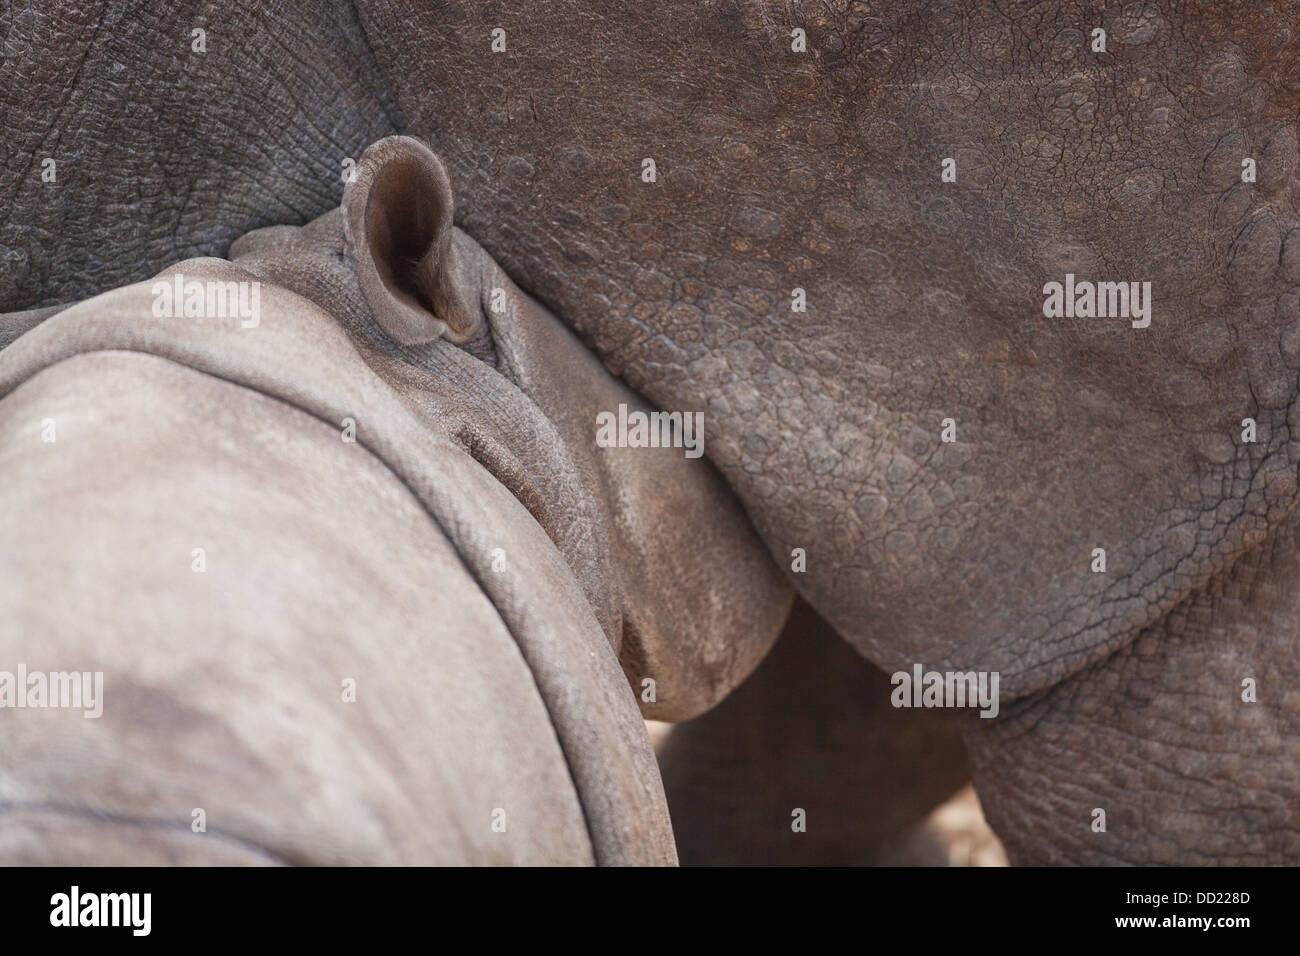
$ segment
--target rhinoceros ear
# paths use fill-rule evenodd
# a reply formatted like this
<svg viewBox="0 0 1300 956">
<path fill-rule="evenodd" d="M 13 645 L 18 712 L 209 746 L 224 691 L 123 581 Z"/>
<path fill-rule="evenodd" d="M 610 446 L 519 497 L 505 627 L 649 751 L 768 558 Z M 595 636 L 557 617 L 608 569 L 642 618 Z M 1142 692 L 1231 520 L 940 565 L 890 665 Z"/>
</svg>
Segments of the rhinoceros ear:
<svg viewBox="0 0 1300 956">
<path fill-rule="evenodd" d="M 345 187 L 342 205 L 344 238 L 363 292 L 377 321 L 399 345 L 427 343 L 444 335 L 456 342 L 463 342 L 476 331 L 478 311 L 471 308 L 453 246 L 453 197 L 447 173 L 438 157 L 423 142 L 407 136 L 391 136 L 373 143 L 362 155 L 353 180 Z"/>
</svg>

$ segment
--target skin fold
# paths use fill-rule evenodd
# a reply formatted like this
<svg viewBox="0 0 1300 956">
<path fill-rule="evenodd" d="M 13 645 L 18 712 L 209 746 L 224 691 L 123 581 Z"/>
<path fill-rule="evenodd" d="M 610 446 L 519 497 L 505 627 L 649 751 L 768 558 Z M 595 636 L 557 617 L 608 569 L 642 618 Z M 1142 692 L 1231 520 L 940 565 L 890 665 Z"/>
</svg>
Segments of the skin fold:
<svg viewBox="0 0 1300 956">
<path fill-rule="evenodd" d="M 1290 862 L 1300 861 L 1300 706 L 1290 607 L 1299 449 L 1291 436 L 1300 361 L 1299 6 L 1050 3 L 672 2 L 648 11 L 631 0 L 416 4 L 362 0 L 326 10 L 309 32 L 291 13 L 232 13 L 225 47 L 215 24 L 206 60 L 189 55 L 185 36 L 143 37 L 119 56 L 84 37 L 93 14 L 10 14 L 14 72 L 0 103 L 19 126 L 0 184 L 12 210 L 0 232 L 7 277 L 0 306 L 14 311 L 56 304 L 146 277 L 181 255 L 224 254 L 223 244 L 255 225 L 308 222 L 336 203 L 341 159 L 393 129 L 423 137 L 441 156 L 458 191 L 457 222 L 515 282 L 574 330 L 607 369 L 657 408 L 706 411 L 709 456 L 798 595 L 877 669 L 989 670 L 1001 674 L 1002 713 L 964 731 L 976 787 L 1014 862 Z M 1152 322 L 1044 317 L 1042 287 L 1070 273 L 1095 281 L 1152 282 Z M 87 52 L 80 72 L 33 70 L 44 39 Z M 72 155 L 81 189 L 47 188 L 37 174 L 43 154 Z M 119 115 L 129 101 L 148 103 L 150 122 L 93 128 L 89 116 Z M 208 92 L 256 75 L 267 85 L 252 106 Z M 806 30 L 807 52 L 791 51 L 792 28 Z M 506 51 L 490 52 L 494 28 L 505 30 Z M 1095 808 L 1107 809 L 1107 831 L 1091 828 Z M 805 290 L 807 312 L 791 311 L 794 289 Z M 1242 701 L 1244 679 L 1258 682 L 1257 700 Z M 1106 52 L 1092 50 L 1093 29 L 1106 30 Z M 954 422 L 957 441 L 940 441 L 944 419 Z"/>
<path fill-rule="evenodd" d="M 642 715 L 682 720 L 712 706 L 751 671 L 776 637 L 791 595 L 711 465 L 672 449 L 596 448 L 588 438 L 598 408 L 643 404 L 604 370 L 549 313 L 520 293 L 473 242 L 452 228 L 446 172 L 423 144 L 391 137 L 367 151 L 341 210 L 300 229 L 259 231 L 235 243 L 232 260 L 189 259 L 158 277 L 260 283 L 260 320 L 156 317 L 154 284 L 131 285 L 60 312 L 0 352 L 0 424 L 5 475 L 0 603 L 11 611 L 2 656 L 36 668 L 104 671 L 104 716 L 7 709 L 1 752 L 0 857 L 17 862 L 86 862 L 85 849 L 113 827 L 151 832 L 136 862 L 226 862 L 233 852 L 279 863 L 670 863 L 677 855 Z M 474 312 L 463 348 L 439 336 L 406 348 L 389 337 L 394 286 L 362 286 L 354 263 L 383 259 L 382 223 L 406 224 L 390 198 L 419 202 L 430 248 L 457 249 L 424 275 Z M 188 832 L 193 807 L 205 810 L 210 831 Z M 342 223 L 369 217 L 382 224 L 353 233 Z M 344 680 L 355 680 L 356 703 L 341 701 Z M 394 176 L 407 181 L 399 191 L 373 188 Z M 504 292 L 504 311 L 488 310 L 492 291 Z M 41 430 L 52 421 L 57 439 L 42 444 Z M 195 574 L 193 547 L 209 566 Z M 655 695 L 631 695 L 651 679 Z M 110 856 L 128 838 L 107 838 Z M 500 807 L 508 827 L 491 828 Z"/>
</svg>

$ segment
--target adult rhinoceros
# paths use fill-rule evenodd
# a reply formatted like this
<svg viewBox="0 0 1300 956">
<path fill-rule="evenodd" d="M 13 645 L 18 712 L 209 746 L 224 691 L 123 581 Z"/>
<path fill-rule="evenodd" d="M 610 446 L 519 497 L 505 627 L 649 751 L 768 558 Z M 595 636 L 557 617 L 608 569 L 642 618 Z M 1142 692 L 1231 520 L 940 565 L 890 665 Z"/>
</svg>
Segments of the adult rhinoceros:
<svg viewBox="0 0 1300 956">
<path fill-rule="evenodd" d="M 11 308 L 42 305 L 152 273 L 179 249 L 212 252 L 253 224 L 305 220 L 328 206 L 328 178 L 365 142 L 392 127 L 424 137 L 442 154 L 461 197 L 460 226 L 591 345 L 605 366 L 660 408 L 706 411 L 709 453 L 789 580 L 832 628 L 883 669 L 1000 674 L 1000 716 L 966 721 L 963 734 L 983 803 L 1015 861 L 1294 862 L 1300 789 L 1295 510 L 1297 450 L 1290 435 L 1300 355 L 1300 231 L 1297 227 L 1297 4 L 1269 8 L 1042 5 L 687 2 L 644 6 L 555 1 L 525 7 L 361 3 L 333 8 L 309 28 L 293 14 L 238 11 L 206 27 L 206 53 L 194 52 L 195 15 L 152 24 L 112 51 L 82 35 L 61 46 L 62 73 L 31 69 L 37 38 L 75 34 L 68 15 L 30 15 L 6 44 L 29 55 L 9 95 L 20 162 L 5 163 Z M 1114 306 L 1065 309 L 1051 301 L 1076 280 Z M 41 181 L 41 162 L 63 151 L 81 189 Z M 94 104 L 134 119 L 96 131 Z"/>
</svg>

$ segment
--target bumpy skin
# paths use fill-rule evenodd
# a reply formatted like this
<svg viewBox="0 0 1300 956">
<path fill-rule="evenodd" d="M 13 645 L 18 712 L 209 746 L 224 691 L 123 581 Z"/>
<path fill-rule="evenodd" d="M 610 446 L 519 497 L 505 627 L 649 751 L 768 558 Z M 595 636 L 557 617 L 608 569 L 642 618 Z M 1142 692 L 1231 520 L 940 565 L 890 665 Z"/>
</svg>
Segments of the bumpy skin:
<svg viewBox="0 0 1300 956">
<path fill-rule="evenodd" d="M 154 8 L 121 0 L 77 0 L 57 3 L 5 4 L 0 15 L 0 312 L 76 301 L 150 276 L 176 261 L 199 255 L 223 255 L 231 241 L 253 228 L 271 223 L 303 224 L 340 203 L 344 158 L 358 159 L 367 145 L 400 128 L 353 7 L 342 0 L 295 4 L 231 3 L 216 7 L 201 0 L 181 0 Z M 45 157 L 56 160 L 54 184 L 41 179 Z M 204 29 L 206 53 L 194 52 L 193 29 Z"/>
<path fill-rule="evenodd" d="M 778 634 L 791 594 L 712 465 L 672 449 L 596 448 L 590 440 L 596 410 L 644 403 L 609 375 L 550 314 L 518 291 L 471 239 L 453 231 L 445 172 L 421 143 L 394 137 L 368 150 L 342 208 L 301 229 L 262 230 L 236 242 L 233 261 L 190 259 L 159 277 L 262 283 L 259 325 L 240 329 L 237 319 L 154 318 L 152 284 L 130 285 L 60 312 L 0 352 L 0 459 L 6 475 L 0 521 L 0 606 L 7 608 L 0 657 L 35 669 L 104 671 L 104 715 L 6 709 L 0 747 L 0 858 L 26 862 L 103 862 L 91 846 L 118 860 L 125 830 L 149 833 L 135 862 L 224 862 L 232 853 L 281 862 L 458 863 L 666 863 L 676 858 L 655 762 L 629 682 L 656 681 L 645 715 L 682 720 L 712 706 L 750 672 Z M 455 269 L 433 281 L 474 308 L 475 330 L 459 348 L 442 338 L 404 349 L 386 334 L 392 304 L 357 282 L 356 263 L 391 244 L 358 250 L 383 230 L 343 233 L 353 213 L 401 231 L 411 220 L 434 225 L 415 238 L 456 247 Z M 400 195 L 425 206 L 408 220 L 369 187 L 393 169 L 410 184 Z M 187 833 L 194 807 L 206 810 L 213 839 Z M 343 679 L 356 680 L 356 704 L 340 702 Z M 204 547 L 208 570 L 192 572 L 192 548 Z M 494 289 L 505 294 L 504 312 L 486 311 Z M 506 810 L 506 832 L 492 830 L 494 809 Z M 42 440 L 47 421 L 59 428 L 54 443 Z M 351 420 L 356 442 L 339 440 Z"/>
<path fill-rule="evenodd" d="M 952 664 L 1000 670 L 1009 694 L 1032 692 L 1106 656 L 1255 543 L 1295 502 L 1295 464 L 1286 421 L 1296 376 L 1279 337 L 1299 322 L 1300 234 L 1293 229 L 1297 114 L 1295 5 L 1274 8 L 1273 19 L 1104 15 L 1067 4 L 1007 12 L 948 6 L 810 4 L 797 10 L 742 3 L 669 4 L 649 18 L 635 5 L 553 2 L 511 18 L 505 5 L 435 10 L 401 30 L 402 4 L 361 8 L 374 49 L 410 128 L 437 145 L 464 194 L 463 225 L 593 343 L 607 365 L 660 405 L 709 408 L 712 456 L 739 492 L 784 567 L 794 546 L 810 549 L 809 570 L 795 585 L 848 638 L 881 665 Z M 1156 318 L 1144 333 L 1121 321 L 1044 320 L 1041 286 L 1067 272 L 1154 282 Z M 485 56 L 481 40 L 498 23 L 514 41 L 507 55 Z M 1265 434 L 1254 447 L 1233 441 L 1244 416 L 1258 416 Z M 1094 22 L 1110 29 L 1110 54 L 1091 54 L 1085 36 Z M 789 26 L 807 28 L 811 53 L 790 53 Z M 1260 183 L 1241 184 L 1241 157 L 1259 157 Z M 1108 574 L 1089 573 L 1091 548 L 1108 548 Z M 656 157 L 661 181 L 641 182 L 641 158 Z M 791 288 L 807 289 L 809 313 L 791 313 Z M 940 183 L 942 158 L 957 158 L 958 182 Z M 956 419 L 959 442 L 939 442 L 942 418 Z"/>
<path fill-rule="evenodd" d="M 791 577 L 802 596 L 876 665 L 998 669 L 1004 694 L 1042 712 L 1101 695 L 1109 673 L 1190 603 L 1211 602 L 1214 614 L 1188 615 L 1182 638 L 1275 667 L 1275 694 L 1239 703 L 1240 668 L 1184 676 L 1177 699 L 1188 727 L 1263 721 L 1278 748 L 1298 734 L 1300 707 L 1283 689 L 1300 681 L 1286 633 L 1261 629 L 1262 596 L 1222 597 L 1243 562 L 1276 563 L 1296 501 L 1297 447 L 1290 436 L 1300 355 L 1300 237 L 1297 221 L 1298 4 L 1156 5 L 674 2 L 656 6 L 555 0 L 527 5 L 363 2 L 356 9 L 378 73 L 356 84 L 390 100 L 405 129 L 428 138 L 446 159 L 462 199 L 461 222 L 513 276 L 590 341 L 608 367 L 661 407 L 708 409 L 709 450 L 783 567 L 793 547 L 808 549 L 808 572 Z M 1236 860 L 1300 859 L 1300 769 L 1292 759 L 1257 768 L 1276 801 L 1253 815 L 1226 811 L 1219 791 L 1191 791 L 1179 832 L 1180 847 L 1215 847 L 1222 832 L 1279 833 Z M 1044 320 L 1040 289 L 1070 271 L 1092 279 L 1153 282 L 1156 308 L 1150 329 L 1133 331 L 1123 320 Z M 1149 766 L 1123 773 L 1117 760 L 1097 769 L 1112 804 L 1123 804 L 1129 860 L 1156 858 L 1141 832 L 1158 833 L 1176 801 Z M 1143 739 L 1195 760 L 1186 738 L 1150 721 L 1137 691 L 1123 697 L 1136 736 L 1123 753 L 1137 765 Z M 1065 847 L 1098 800 L 1074 791 L 1060 796 L 1038 838 Z M 1029 720 L 1017 743 L 1040 760 L 1039 784 L 1066 753 L 1047 722 Z M 982 723 L 971 751 L 991 754 L 976 780 L 988 792 L 1011 740 Z M 1038 787 L 1005 786 L 988 806 L 995 822 L 1031 812 Z M 1069 720 L 1080 740 L 1099 732 L 1100 708 L 1084 707 Z M 1258 419 L 1259 442 L 1238 441 L 1243 417 Z M 507 30 L 507 53 L 489 54 L 491 28 Z M 793 26 L 808 30 L 808 53 L 789 51 Z M 940 421 L 955 418 L 959 442 L 939 443 Z M 808 313 L 789 311 L 793 287 L 807 289 Z M 1094 547 L 1107 549 L 1107 573 L 1089 572 Z M 642 158 L 657 160 L 659 182 L 641 182 Z M 940 183 L 940 161 L 957 160 L 957 182 Z M 1258 160 L 1258 181 L 1241 182 L 1242 158 Z M 1095 26 L 1107 29 L 1108 52 L 1089 50 Z"/>
<path fill-rule="evenodd" d="M 802 596 L 877 665 L 999 670 L 1005 699 L 1050 693 L 1043 709 L 1102 693 L 1097 678 L 1185 602 L 1212 597 L 1295 511 L 1299 449 L 1291 434 L 1300 352 L 1300 231 L 1297 227 L 1298 6 L 1095 9 L 1085 5 L 750 4 L 721 2 L 662 5 L 648 18 L 633 3 L 533 5 L 513 18 L 506 6 L 431 12 L 416 30 L 396 28 L 400 4 L 365 6 L 361 15 L 409 127 L 438 144 L 466 194 L 464 226 L 594 345 L 608 366 L 658 404 L 709 407 L 711 451 L 783 567 L 794 547 L 808 549 L 808 573 L 791 575 Z M 1273 799 L 1253 814 L 1237 813 L 1241 790 L 1170 793 L 1136 741 L 1097 771 L 1130 861 L 1154 860 L 1175 815 L 1181 858 L 1273 862 L 1300 860 L 1300 764 L 1291 759 L 1252 765 Z M 1258 628 L 1255 596 L 1186 626 L 1231 661 L 1257 652 L 1276 669 L 1269 701 L 1240 702 L 1241 667 L 1185 675 L 1174 703 L 1189 726 L 1270 727 L 1270 748 L 1285 748 L 1300 730 L 1290 638 Z M 1152 281 L 1155 318 L 1145 331 L 1120 320 L 1045 320 L 1041 287 L 1069 272 L 1097 280 Z M 1099 800 L 1063 785 L 1067 755 L 1049 723 L 1025 721 L 1021 745 L 1038 758 L 1019 773 L 1059 789 L 1036 838 L 1063 856 Z M 1195 764 L 1200 751 L 1126 698 L 1132 732 Z M 1037 811 L 1039 787 L 998 787 L 983 775 L 1000 828 Z M 484 60 L 482 36 L 499 23 L 514 40 L 510 54 Z M 1100 733 L 1098 710 L 1066 713 L 1081 740 Z M 977 749 L 1011 746 L 984 724 L 975 731 Z M 809 54 L 790 53 L 790 27 L 808 30 Z M 1109 53 L 1089 51 L 1092 27 L 1108 30 Z M 1244 417 L 1259 421 L 1258 443 L 1238 441 Z M 807 289 L 808 314 L 790 312 L 793 287 Z M 642 157 L 656 158 L 659 182 L 639 179 Z M 940 443 L 941 419 L 957 421 L 958 443 Z M 1258 182 L 1242 182 L 1242 158 L 1258 160 Z M 1091 573 L 1091 551 L 1106 548 L 1107 573 Z M 940 182 L 943 158 L 956 158 L 957 182 Z M 1217 853 L 1227 832 L 1249 850 Z"/>
<path fill-rule="evenodd" d="M 1296 675 L 1300 673 L 1300 537 L 1293 520 L 1237 564 L 1114 655 L 1063 684 L 1011 706 L 1002 719 L 967 736 L 981 804 L 1012 858 L 1020 863 L 1110 865 L 1137 863 L 1171 865 L 1294 863 L 1300 858 L 1296 830 L 1300 752 Z M 1243 704 L 1241 680 L 1251 678 L 1258 688 L 1257 704 Z M 1094 809 L 1106 811 L 1106 832 L 1093 831 Z"/>
</svg>

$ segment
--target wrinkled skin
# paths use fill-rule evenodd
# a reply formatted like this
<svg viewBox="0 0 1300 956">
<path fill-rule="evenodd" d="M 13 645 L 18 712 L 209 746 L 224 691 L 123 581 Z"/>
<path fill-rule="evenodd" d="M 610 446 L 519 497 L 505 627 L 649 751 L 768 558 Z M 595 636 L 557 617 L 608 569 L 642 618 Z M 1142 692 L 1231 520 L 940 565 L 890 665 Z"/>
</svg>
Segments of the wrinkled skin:
<svg viewBox="0 0 1300 956">
<path fill-rule="evenodd" d="M 1298 450 L 1290 435 L 1300 357 L 1300 233 L 1297 221 L 1298 5 L 1189 7 L 1050 5 L 753 4 L 730 2 L 593 5 L 576 1 L 507 5 L 358 3 L 356 12 L 378 72 L 361 76 L 349 101 L 390 100 L 403 129 L 427 138 L 445 159 L 461 199 L 459 222 L 525 287 L 579 332 L 611 370 L 660 407 L 708 410 L 708 449 L 783 569 L 793 547 L 808 550 L 808 572 L 789 576 L 801 595 L 868 659 L 887 671 L 914 663 L 1000 671 L 1004 714 L 966 735 L 982 800 L 1016 860 L 1293 862 L 1300 857 L 1300 731 L 1294 627 L 1287 616 Z M 1045 320 L 1040 289 L 1068 272 L 1099 280 L 1152 281 L 1156 307 L 1148 330 L 1115 319 Z M 1040 811 L 1042 792 L 1053 794 L 1045 819 L 1017 839 L 1010 825 Z M 1124 825 L 1096 835 L 1086 825 L 1099 805 Z M 790 53 L 789 28 L 808 30 L 809 53 Z M 507 29 L 508 53 L 487 53 L 493 26 Z M 1259 704 L 1240 702 L 1245 677 L 1261 682 Z M 344 50 L 354 36 L 342 28 L 317 43 Z M 210 202 L 220 216 L 243 202 L 232 191 Z M 1109 53 L 1091 53 L 1088 35 L 1105 26 Z M 939 443 L 941 419 L 955 419 L 959 442 Z M 793 287 L 807 289 L 808 313 L 789 311 Z M 1242 418 L 1258 420 L 1258 442 L 1239 441 Z M 659 182 L 640 181 L 642 158 L 656 158 Z M 940 183 L 942 158 L 957 159 L 957 182 Z M 1089 571 L 1095 547 L 1107 549 L 1107 573 Z M 1245 156 L 1258 160 L 1258 182 L 1240 180 Z M 302 151 L 296 170 L 318 169 L 318 154 Z M 148 272 L 147 254 L 112 267 Z M 27 290 L 7 307 L 43 304 Z M 31 222 L 51 222 L 31 199 Z"/>
<path fill-rule="evenodd" d="M 0 605 L 7 609 L 0 658 L 41 670 L 103 671 L 102 719 L 33 709 L 5 710 L 0 747 L 0 858 L 6 862 L 667 863 L 676 860 L 672 834 L 642 716 L 681 721 L 714 705 L 751 671 L 776 637 L 791 595 L 712 465 L 671 448 L 596 448 L 588 437 L 597 410 L 644 403 L 610 375 L 551 314 L 518 291 L 474 242 L 454 228 L 446 173 L 424 145 L 392 137 L 367 150 L 341 208 L 302 228 L 259 229 L 233 245 L 233 261 L 190 259 L 159 277 L 260 283 L 261 319 L 157 318 L 153 283 L 131 285 L 59 312 L 0 352 Z M 189 833 L 191 809 L 204 808 L 209 830 Z M 339 687 L 355 680 L 355 702 L 343 702 Z M 658 694 L 633 698 L 649 678 Z M 195 574 L 193 547 L 210 566 Z M 509 826 L 492 829 L 498 807 Z M 499 289 L 505 309 L 488 309 Z"/>
<path fill-rule="evenodd" d="M 76 3 L 9 5 L 0 10 L 0 111 L 4 124 L 0 145 L 0 312 L 71 302 L 145 278 L 178 261 L 197 255 L 224 255 L 231 242 L 252 228 L 275 223 L 304 224 L 339 204 L 343 188 L 342 161 L 399 128 L 356 14 L 347 3 L 226 5 L 217 14 L 204 2 L 181 2 L 154 16 L 137 5 L 90 0 Z M 192 28 L 207 29 L 207 54 L 192 52 Z M 41 182 L 41 160 L 56 159 L 56 184 Z"/>
<path fill-rule="evenodd" d="M 583 4 L 558 4 L 519 25 L 510 82 L 483 83 L 477 37 L 495 16 L 399 31 L 378 12 L 361 14 L 409 126 L 439 145 L 468 198 L 461 211 L 466 227 L 591 341 L 610 367 L 665 407 L 707 407 L 718 461 L 785 567 L 791 547 L 809 548 L 809 570 L 796 586 L 844 634 L 879 664 L 969 664 L 1002 671 L 1007 692 L 1024 695 L 1104 656 L 1236 558 L 1289 510 L 1295 489 L 1285 421 L 1296 378 L 1279 349 L 1300 272 L 1300 237 L 1282 265 L 1280 242 L 1292 227 L 1297 91 L 1275 86 L 1296 52 L 1258 24 L 1110 24 L 1114 52 L 1100 76 L 1069 15 L 1009 24 L 1004 15 L 947 9 L 806 20 L 815 56 L 792 56 L 776 18 L 726 3 L 670 7 L 665 19 L 608 14 L 618 33 L 602 33 Z M 1045 321 L 1040 286 L 1067 271 L 1154 281 L 1157 318 L 1144 336 L 1120 322 Z M 1244 415 L 1259 416 L 1267 434 L 1254 448 L 1231 441 Z M 1239 185 L 1240 155 L 1258 154 L 1268 169 L 1255 189 Z M 638 178 L 641 156 L 661 156 L 662 182 L 650 188 Z M 960 164 L 957 184 L 939 183 L 939 160 L 954 154 Z M 1109 573 L 1088 572 L 1092 547 L 1108 547 Z M 789 289 L 808 289 L 809 314 L 791 314 Z M 941 418 L 957 420 L 959 443 L 939 443 Z M 563 75 L 537 50 L 565 51 Z"/>
</svg>

